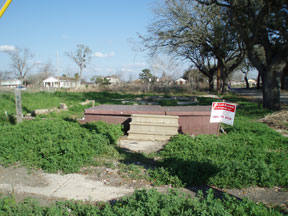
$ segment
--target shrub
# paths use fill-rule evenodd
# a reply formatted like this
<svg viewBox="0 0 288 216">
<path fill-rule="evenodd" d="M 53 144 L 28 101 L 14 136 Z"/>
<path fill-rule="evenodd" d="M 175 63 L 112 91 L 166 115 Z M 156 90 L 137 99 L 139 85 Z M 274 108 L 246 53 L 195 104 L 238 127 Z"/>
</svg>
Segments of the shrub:
<svg viewBox="0 0 288 216">
<path fill-rule="evenodd" d="M 116 145 L 118 139 L 123 135 L 122 128 L 120 124 L 109 124 L 105 122 L 101 121 L 99 121 L 95 122 L 86 123 L 84 126 L 84 127 L 90 130 L 103 135 L 107 137 L 111 144 Z"/>
<path fill-rule="evenodd" d="M 38 167 L 49 172 L 56 172 L 60 169 L 65 173 L 78 171 L 81 166 L 90 162 L 95 155 L 103 154 L 109 151 L 108 140 L 106 137 L 100 134 L 92 133 L 88 130 L 81 127 L 78 123 L 68 122 L 58 119 L 53 120 L 39 120 L 27 121 L 15 126 L 8 126 L 0 128 L 0 163 L 6 165 L 19 162 L 30 167 Z"/>
</svg>

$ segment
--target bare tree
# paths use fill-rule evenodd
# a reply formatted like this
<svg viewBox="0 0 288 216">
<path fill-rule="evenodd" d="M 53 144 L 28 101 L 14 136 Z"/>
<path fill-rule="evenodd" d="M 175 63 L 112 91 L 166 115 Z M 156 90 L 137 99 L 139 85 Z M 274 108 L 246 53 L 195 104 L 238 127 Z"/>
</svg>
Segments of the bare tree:
<svg viewBox="0 0 288 216">
<path fill-rule="evenodd" d="M 34 85 L 32 86 L 40 87 L 42 85 L 42 81 L 50 76 L 54 75 L 53 74 L 53 66 L 51 62 L 50 61 L 43 65 L 41 65 L 41 66 L 36 74 L 32 74 L 27 76 L 27 81 L 28 83 Z"/>
<path fill-rule="evenodd" d="M 13 51 L 8 52 L 9 55 L 11 60 L 11 66 L 17 77 L 21 80 L 22 84 L 26 77 L 26 76 L 36 64 L 37 63 L 34 63 L 30 64 L 29 62 L 34 56 L 30 51 L 30 50 L 26 48 L 22 49 L 18 48 Z"/>
<path fill-rule="evenodd" d="M 80 70 L 79 71 L 79 80 L 81 80 L 83 71 L 87 66 L 90 63 L 91 59 L 92 52 L 89 47 L 82 44 L 80 44 L 76 45 L 77 49 L 73 52 L 66 52 L 66 55 L 70 58 L 78 65 Z"/>
<path fill-rule="evenodd" d="M 0 81 L 3 80 L 5 80 L 11 78 L 11 72 L 9 71 L 0 71 Z"/>
<path fill-rule="evenodd" d="M 179 62 L 175 57 L 166 55 L 157 55 L 151 57 L 148 62 L 150 64 L 151 72 L 152 72 L 154 76 L 160 77 L 162 78 L 160 79 L 165 82 L 163 84 L 167 84 L 165 81 L 167 82 L 173 79 L 179 78 L 179 77 L 183 70 L 181 67 Z"/>
<path fill-rule="evenodd" d="M 166 0 L 156 11 L 156 20 L 148 28 L 148 36 L 141 36 L 145 46 L 154 52 L 164 51 L 176 55 L 182 59 L 189 60 L 197 67 L 199 71 L 209 78 L 209 86 L 210 90 L 213 90 L 213 79 L 214 75 L 217 70 L 217 64 L 221 68 L 222 90 L 222 94 L 227 88 L 227 79 L 228 77 L 242 61 L 244 54 L 243 45 L 241 41 L 237 41 L 229 31 L 229 26 L 225 25 L 220 15 L 222 12 L 216 7 L 211 6 L 208 8 L 193 2 L 191 3 L 186 0 Z"/>
<path fill-rule="evenodd" d="M 240 70 L 242 73 L 243 75 L 244 73 L 244 80 L 246 84 L 246 87 L 247 89 L 250 88 L 248 80 L 248 74 L 250 70 L 254 69 L 253 65 L 251 63 L 248 58 L 245 58 L 243 62 L 242 62 L 240 66 Z"/>
<path fill-rule="evenodd" d="M 288 9 L 288 4 L 287 0 L 279 0 L 275 1 L 263 0 L 236 1 L 226 0 L 196 0 L 199 2 L 210 7 L 210 5 L 216 5 L 222 12 L 221 17 L 225 20 L 226 25 L 231 27 L 230 29 L 236 32 L 235 36 L 242 40 L 245 45 L 249 59 L 254 67 L 257 69 L 261 77 L 263 85 L 262 89 L 263 93 L 263 107 L 270 109 L 280 110 L 280 84 L 281 76 L 288 60 Z M 259 48 L 263 49 L 264 58 L 261 57 L 262 54 L 258 52 Z M 191 5 L 194 1 L 190 0 Z"/>
<path fill-rule="evenodd" d="M 196 66 L 195 68 L 191 67 L 185 71 L 182 77 L 186 80 L 187 80 L 190 85 L 192 86 L 192 90 L 198 90 L 205 85 L 202 84 L 208 83 L 208 79 L 209 78 L 202 73 L 200 73 L 198 68 Z"/>
</svg>

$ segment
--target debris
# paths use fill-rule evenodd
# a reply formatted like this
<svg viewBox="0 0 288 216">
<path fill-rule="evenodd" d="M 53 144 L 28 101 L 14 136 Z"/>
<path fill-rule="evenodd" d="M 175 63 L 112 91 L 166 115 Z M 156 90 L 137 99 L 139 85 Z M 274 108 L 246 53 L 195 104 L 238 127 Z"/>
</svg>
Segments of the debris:
<svg viewBox="0 0 288 216">
<path fill-rule="evenodd" d="M 58 109 L 63 110 L 67 110 L 68 108 L 68 106 L 64 103 L 60 103 L 60 108 Z"/>
<path fill-rule="evenodd" d="M 277 112 L 270 114 L 269 114 L 263 118 L 258 120 L 258 121 L 266 124 L 271 127 L 275 129 L 280 129 L 288 131 L 288 112 L 287 110 L 284 110 Z"/>
</svg>

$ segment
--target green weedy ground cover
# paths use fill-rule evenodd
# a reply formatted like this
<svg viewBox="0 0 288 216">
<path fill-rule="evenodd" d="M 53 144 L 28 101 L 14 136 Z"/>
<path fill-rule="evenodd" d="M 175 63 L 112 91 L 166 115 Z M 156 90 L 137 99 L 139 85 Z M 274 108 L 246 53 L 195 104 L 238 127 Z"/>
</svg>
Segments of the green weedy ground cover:
<svg viewBox="0 0 288 216">
<path fill-rule="evenodd" d="M 3 215 L 83 215 L 116 216 L 129 216 L 133 215 L 142 216 L 156 216 L 160 215 L 164 216 L 173 215 L 185 215 L 190 216 L 197 215 L 210 216 L 212 215 L 227 216 L 231 215 L 235 216 L 239 215 L 254 216 L 275 216 L 282 214 L 266 207 L 262 204 L 256 204 L 253 202 L 245 199 L 241 201 L 226 195 L 221 199 L 215 198 L 211 189 L 206 198 L 200 192 L 197 198 L 193 199 L 186 196 L 174 190 L 169 192 L 168 194 L 161 194 L 155 190 L 141 190 L 135 192 L 132 196 L 121 199 L 112 204 L 84 204 L 80 202 L 73 202 L 69 201 L 65 202 L 59 202 L 49 207 L 42 207 L 32 200 L 26 200 L 18 204 L 13 197 L 8 197 L 0 199 L 0 214 Z"/>
<path fill-rule="evenodd" d="M 70 118 L 71 116 L 82 117 L 85 109 L 90 107 L 91 105 L 82 106 L 78 103 L 88 100 L 95 100 L 95 105 L 104 104 L 121 104 L 120 99 L 130 100 L 136 97 L 140 97 L 145 95 L 139 95 L 125 94 L 105 92 L 64 92 L 58 91 L 53 93 L 45 92 L 34 92 L 22 91 L 22 110 L 23 114 L 30 113 L 36 109 L 50 109 L 56 107 L 57 109 L 60 105 L 60 103 L 64 103 L 68 105 L 69 111 L 57 113 L 54 112 L 44 116 L 47 118 Z M 0 92 L 0 126 L 10 124 L 15 122 L 14 116 L 16 111 L 15 110 L 15 97 L 14 92 Z M 8 117 L 5 114 L 7 111 Z"/>
<path fill-rule="evenodd" d="M 107 137 L 109 140 L 111 144 L 116 145 L 117 142 L 120 137 L 124 135 L 122 131 L 122 128 L 120 124 L 118 126 L 117 124 L 112 126 L 112 125 L 106 123 L 101 121 L 97 121 L 99 122 L 93 122 L 87 123 L 83 126 L 86 128 L 99 134 L 101 134 Z"/>
<path fill-rule="evenodd" d="M 226 126 L 226 130 L 227 134 L 222 134 L 221 136 L 205 135 L 200 135 L 194 138 L 186 135 L 180 135 L 173 137 L 160 154 L 163 160 L 161 165 L 169 171 L 172 176 L 175 176 L 182 180 L 182 183 L 189 185 L 200 185 L 207 184 L 225 188 L 240 188 L 257 185 L 264 187 L 280 186 L 284 187 L 288 187 L 288 139 L 282 136 L 264 124 L 253 121 L 243 115 L 236 117 L 233 127 Z"/>
<path fill-rule="evenodd" d="M 75 172 L 85 165 L 92 162 L 93 158 L 97 155 L 116 152 L 114 148 L 110 144 L 107 133 L 103 135 L 82 127 L 77 123 L 64 121 L 60 119 L 46 120 L 37 119 L 32 121 L 25 121 L 18 125 L 14 126 L 8 126 L 0 127 L 0 164 L 5 165 L 14 164 L 19 162 L 23 165 L 30 167 L 37 167 L 49 172 L 57 172 L 59 169 L 65 173 Z M 106 125 L 106 129 L 109 130 L 117 126 L 111 125 L 112 126 Z"/>
</svg>

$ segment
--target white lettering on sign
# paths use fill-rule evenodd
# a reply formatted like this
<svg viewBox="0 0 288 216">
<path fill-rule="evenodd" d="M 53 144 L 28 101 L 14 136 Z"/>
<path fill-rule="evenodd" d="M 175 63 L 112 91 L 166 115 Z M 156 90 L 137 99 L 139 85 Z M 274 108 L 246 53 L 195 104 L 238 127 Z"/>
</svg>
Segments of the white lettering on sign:
<svg viewBox="0 0 288 216">
<path fill-rule="evenodd" d="M 212 107 L 210 119 L 210 123 L 224 123 L 229 125 L 233 125 L 236 111 L 236 105 L 234 104 L 223 102 L 213 102 L 212 105 Z"/>
</svg>

